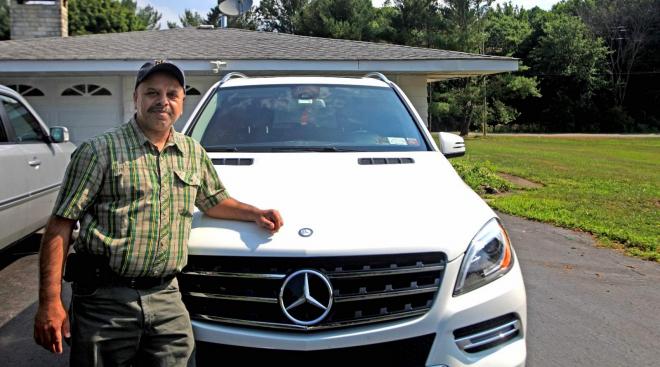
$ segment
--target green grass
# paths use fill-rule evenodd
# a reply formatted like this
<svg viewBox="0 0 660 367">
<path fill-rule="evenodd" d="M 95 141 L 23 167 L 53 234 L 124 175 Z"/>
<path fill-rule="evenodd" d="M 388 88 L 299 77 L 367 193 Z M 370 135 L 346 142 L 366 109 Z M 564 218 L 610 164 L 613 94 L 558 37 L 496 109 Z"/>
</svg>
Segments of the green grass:
<svg viewBox="0 0 660 367">
<path fill-rule="evenodd" d="M 477 191 L 482 182 L 497 185 L 495 180 L 489 183 L 490 172 L 507 173 L 545 184 L 544 188 L 528 189 L 519 194 L 497 197 L 488 204 L 495 209 L 508 214 L 550 223 L 570 229 L 577 229 L 594 234 L 601 243 L 606 245 L 621 244 L 629 254 L 660 262 L 660 138 L 621 138 L 617 139 L 583 138 L 495 137 L 484 139 L 466 139 L 467 153 L 465 157 L 452 159 L 452 164 L 471 187 Z"/>
</svg>

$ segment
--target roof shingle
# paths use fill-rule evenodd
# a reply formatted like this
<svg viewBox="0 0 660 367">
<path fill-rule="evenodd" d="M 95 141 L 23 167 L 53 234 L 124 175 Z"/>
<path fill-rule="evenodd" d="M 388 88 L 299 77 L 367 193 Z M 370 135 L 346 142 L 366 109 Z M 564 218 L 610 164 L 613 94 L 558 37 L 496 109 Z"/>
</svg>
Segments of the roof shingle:
<svg viewBox="0 0 660 367">
<path fill-rule="evenodd" d="M 510 58 L 388 44 L 310 37 L 278 33 L 264 32 L 225 28 L 209 29 L 182 28 L 178 29 L 91 35 L 60 38 L 43 38 L 0 42 L 0 60 L 137 60 L 165 58 L 176 60 L 207 60 L 212 59 L 235 60 L 302 60 L 337 61 L 360 60 L 384 61 L 424 60 L 514 60 Z"/>
</svg>

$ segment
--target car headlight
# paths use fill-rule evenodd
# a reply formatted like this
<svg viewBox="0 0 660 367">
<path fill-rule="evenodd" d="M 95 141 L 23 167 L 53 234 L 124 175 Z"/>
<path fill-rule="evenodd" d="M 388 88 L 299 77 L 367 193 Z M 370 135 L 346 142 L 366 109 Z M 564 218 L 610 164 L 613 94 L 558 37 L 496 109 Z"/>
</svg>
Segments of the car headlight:
<svg viewBox="0 0 660 367">
<path fill-rule="evenodd" d="M 512 248 L 507 235 L 501 223 L 498 218 L 493 218 L 485 224 L 472 240 L 467 250 L 460 269 L 454 292 L 454 296 L 466 293 L 489 283 L 499 278 L 507 273 L 513 266 L 514 257 Z"/>
</svg>

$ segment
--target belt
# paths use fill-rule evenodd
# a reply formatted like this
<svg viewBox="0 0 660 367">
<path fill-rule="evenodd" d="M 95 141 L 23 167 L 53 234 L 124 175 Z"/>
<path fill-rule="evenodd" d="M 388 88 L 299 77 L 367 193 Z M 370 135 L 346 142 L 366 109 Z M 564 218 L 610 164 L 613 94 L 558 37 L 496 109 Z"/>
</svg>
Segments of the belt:
<svg viewBox="0 0 660 367">
<path fill-rule="evenodd" d="M 122 285 L 127 286 L 134 289 L 146 289 L 162 285 L 169 282 L 174 279 L 175 275 L 171 275 L 164 277 L 123 277 L 112 274 L 114 275 L 111 278 L 111 285 Z"/>
</svg>

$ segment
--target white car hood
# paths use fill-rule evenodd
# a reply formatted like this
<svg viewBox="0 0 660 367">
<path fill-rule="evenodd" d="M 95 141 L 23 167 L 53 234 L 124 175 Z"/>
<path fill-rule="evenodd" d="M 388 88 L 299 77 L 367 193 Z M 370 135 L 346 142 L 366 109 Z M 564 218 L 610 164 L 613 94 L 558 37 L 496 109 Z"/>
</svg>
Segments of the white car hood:
<svg viewBox="0 0 660 367">
<path fill-rule="evenodd" d="M 195 211 L 189 247 L 189 255 L 268 256 L 288 256 L 292 257 L 385 254 L 442 251 L 451 261 L 463 253 L 478 230 L 495 214 L 460 178 L 446 159 L 439 152 L 337 153 L 296 153 L 210 153 L 211 158 L 253 158 L 255 164 L 248 166 L 217 165 L 216 169 L 231 196 L 240 201 L 264 209 L 278 209 L 283 217 L 284 225 L 276 235 L 251 223 L 216 219 Z M 414 158 L 415 164 L 359 165 L 358 158 Z M 312 229 L 313 233 L 310 237 L 301 237 L 298 232 L 304 228 Z"/>
</svg>

